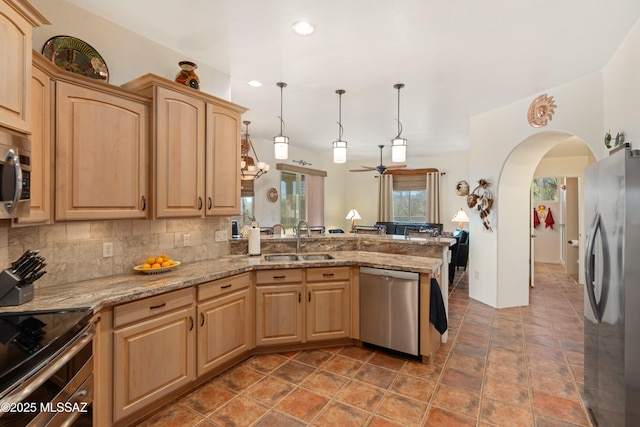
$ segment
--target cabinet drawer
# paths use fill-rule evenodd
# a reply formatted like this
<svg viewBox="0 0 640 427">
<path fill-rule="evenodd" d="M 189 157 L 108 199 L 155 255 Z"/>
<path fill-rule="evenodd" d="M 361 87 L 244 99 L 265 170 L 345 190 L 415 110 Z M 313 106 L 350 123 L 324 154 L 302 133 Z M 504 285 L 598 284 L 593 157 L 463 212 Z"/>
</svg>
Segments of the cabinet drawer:
<svg viewBox="0 0 640 427">
<path fill-rule="evenodd" d="M 289 283 L 298 283 L 302 282 L 303 275 L 302 274 L 302 269 L 275 269 L 271 270 L 261 270 L 256 272 L 256 285 L 266 284 Z"/>
<path fill-rule="evenodd" d="M 350 267 L 319 267 L 317 268 L 308 268 L 306 274 L 307 282 L 315 282 L 343 280 L 349 280 L 350 276 Z"/>
<path fill-rule="evenodd" d="M 197 297 L 198 301 L 202 301 L 214 297 L 250 286 L 250 272 L 237 275 L 201 284 L 198 287 L 198 293 Z"/>
<path fill-rule="evenodd" d="M 175 291 L 116 306 L 114 308 L 114 328 L 138 321 L 171 311 L 181 307 L 193 304 L 194 298 L 192 287 Z"/>
</svg>

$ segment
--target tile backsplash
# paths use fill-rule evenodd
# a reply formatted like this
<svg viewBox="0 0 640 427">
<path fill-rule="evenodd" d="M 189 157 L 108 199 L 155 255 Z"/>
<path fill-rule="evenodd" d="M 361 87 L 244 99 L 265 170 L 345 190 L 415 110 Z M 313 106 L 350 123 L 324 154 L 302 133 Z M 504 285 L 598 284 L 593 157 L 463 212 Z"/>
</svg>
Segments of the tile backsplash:
<svg viewBox="0 0 640 427">
<path fill-rule="evenodd" d="M 166 254 L 172 259 L 183 262 L 209 259 L 229 254 L 229 244 L 227 240 L 215 242 L 215 231 L 226 231 L 230 236 L 231 224 L 229 216 L 200 219 L 120 220 L 67 222 L 27 227 L 11 227 L 9 221 L 3 221 L 0 225 L 0 263 L 2 269 L 6 268 L 27 249 L 38 249 L 47 262 L 46 274 L 35 283 L 37 287 L 52 286 L 124 273 L 133 272 L 133 266 L 141 264 L 148 256 Z M 103 257 L 103 245 L 106 241 L 113 243 L 113 257 Z M 188 233 L 189 246 L 184 246 L 184 238 Z"/>
</svg>

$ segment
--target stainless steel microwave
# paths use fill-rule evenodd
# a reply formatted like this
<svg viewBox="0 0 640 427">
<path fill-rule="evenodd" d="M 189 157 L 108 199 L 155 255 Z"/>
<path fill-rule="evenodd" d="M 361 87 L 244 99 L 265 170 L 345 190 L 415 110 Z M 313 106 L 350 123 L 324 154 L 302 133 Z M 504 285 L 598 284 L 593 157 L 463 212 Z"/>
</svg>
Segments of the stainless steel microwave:
<svg viewBox="0 0 640 427">
<path fill-rule="evenodd" d="M 31 144 L 29 139 L 25 137 L 4 129 L 0 128 L 0 219 L 23 217 L 28 216 L 30 212 L 31 174 Z"/>
</svg>

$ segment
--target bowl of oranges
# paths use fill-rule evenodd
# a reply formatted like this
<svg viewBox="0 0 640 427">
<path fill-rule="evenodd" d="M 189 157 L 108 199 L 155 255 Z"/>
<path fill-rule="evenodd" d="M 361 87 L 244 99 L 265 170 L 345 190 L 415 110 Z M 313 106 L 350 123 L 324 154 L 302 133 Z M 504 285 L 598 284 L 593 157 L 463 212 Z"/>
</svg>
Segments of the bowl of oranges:
<svg viewBox="0 0 640 427">
<path fill-rule="evenodd" d="M 167 255 L 161 255 L 159 256 L 149 256 L 143 264 L 138 265 L 134 267 L 134 270 L 148 274 L 156 274 L 166 272 L 182 264 L 178 261 L 171 260 Z"/>
</svg>

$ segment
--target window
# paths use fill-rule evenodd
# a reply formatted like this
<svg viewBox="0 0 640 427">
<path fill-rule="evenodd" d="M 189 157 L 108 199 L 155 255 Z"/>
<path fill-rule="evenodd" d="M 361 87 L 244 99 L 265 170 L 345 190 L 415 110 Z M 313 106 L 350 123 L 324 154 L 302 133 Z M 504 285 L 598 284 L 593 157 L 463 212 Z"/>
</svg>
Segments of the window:
<svg viewBox="0 0 640 427">
<path fill-rule="evenodd" d="M 306 220 L 310 226 L 320 226 L 324 225 L 324 179 L 327 175 L 325 171 L 318 170 L 279 163 L 276 168 L 281 171 L 280 195 L 281 211 L 280 223 L 284 225 L 285 229 L 289 230 L 296 226 L 300 220 Z"/>
<path fill-rule="evenodd" d="M 393 220 L 399 222 L 426 222 L 427 197 L 426 182 L 426 175 L 422 174 L 418 175 L 393 175 Z"/>
<path fill-rule="evenodd" d="M 532 185 L 532 194 L 533 202 L 547 202 L 558 201 L 559 194 L 558 193 L 558 178 L 545 177 L 543 178 L 534 178 Z"/>
</svg>

